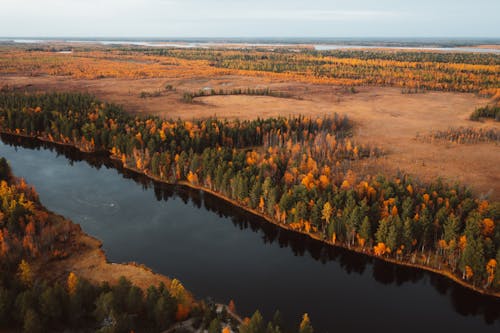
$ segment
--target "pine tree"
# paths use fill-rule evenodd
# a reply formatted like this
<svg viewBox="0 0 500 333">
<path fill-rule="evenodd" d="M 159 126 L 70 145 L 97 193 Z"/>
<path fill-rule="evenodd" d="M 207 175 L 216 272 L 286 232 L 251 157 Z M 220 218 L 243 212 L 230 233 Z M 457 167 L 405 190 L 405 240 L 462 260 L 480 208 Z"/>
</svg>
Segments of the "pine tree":
<svg viewBox="0 0 500 333">
<path fill-rule="evenodd" d="M 470 275 L 469 273 L 473 273 L 473 279 L 474 283 L 481 281 L 484 277 L 485 273 L 485 267 L 484 248 L 480 226 L 481 216 L 478 214 L 471 214 L 466 222 L 465 234 L 466 238 L 466 244 L 460 259 L 460 268 L 465 276 Z"/>
<path fill-rule="evenodd" d="M 460 223 L 459 219 L 452 214 L 450 215 L 449 215 L 444 224 L 443 227 L 444 235 L 443 233 L 443 238 L 448 244 L 451 240 L 455 240 L 458 238 L 458 234 L 460 229 Z"/>
<path fill-rule="evenodd" d="M 24 317 L 23 324 L 23 332 L 28 333 L 36 333 L 43 332 L 43 328 L 41 319 L 37 312 L 32 309 L 28 309 Z"/>
<path fill-rule="evenodd" d="M 363 243 L 368 242 L 370 241 L 372 237 L 371 224 L 368 217 L 366 216 L 363 220 L 363 221 L 360 228 L 359 235 L 364 241 Z"/>
</svg>

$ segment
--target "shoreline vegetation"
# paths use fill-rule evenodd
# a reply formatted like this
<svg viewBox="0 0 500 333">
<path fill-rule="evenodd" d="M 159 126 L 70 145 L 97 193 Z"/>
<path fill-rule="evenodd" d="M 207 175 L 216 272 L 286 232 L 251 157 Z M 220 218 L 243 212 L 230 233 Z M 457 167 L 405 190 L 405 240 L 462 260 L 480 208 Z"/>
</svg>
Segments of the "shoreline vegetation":
<svg viewBox="0 0 500 333">
<path fill-rule="evenodd" d="M 468 289 L 486 296 L 490 296 L 500 298 L 500 292 L 482 289 L 468 283 L 451 272 L 452 271 L 442 270 L 423 264 L 407 262 L 384 256 L 377 255 L 365 248 L 356 247 L 352 247 L 325 239 L 316 234 L 308 233 L 304 231 L 291 228 L 287 224 L 280 223 L 263 213 L 253 209 L 210 189 L 197 185 L 195 185 L 187 181 L 181 181 L 173 183 L 166 181 L 147 173 L 142 172 L 137 169 L 123 164 L 121 159 L 112 156 L 108 156 L 109 159 L 119 163 L 122 168 L 137 174 L 148 177 L 152 181 L 169 185 L 178 185 L 208 193 L 256 216 L 283 229 L 305 235 L 316 241 L 322 242 L 329 245 L 341 248 L 363 255 L 385 261 L 386 262 L 398 265 L 420 269 L 445 277 L 462 286 Z M 74 145 L 50 140 L 42 137 L 36 137 L 13 133 L 0 130 L 3 134 L 37 140 L 41 142 L 69 147 L 76 149 L 83 153 L 90 154 L 94 154 L 95 152 L 83 150 Z M 129 265 L 150 271 L 150 269 L 141 264 L 131 263 L 125 263 L 125 265 Z M 94 237 L 84 234 L 92 238 Z"/>
<path fill-rule="evenodd" d="M 336 115 L 334 119 L 276 119 L 227 123 L 213 119 L 197 122 L 169 122 L 154 118 L 139 119 L 127 116 L 118 107 L 98 102 L 84 95 L 49 95 L 29 96 L 12 94 L 4 103 L 1 132 L 69 146 L 87 153 L 106 151 L 111 159 L 120 162 L 123 168 L 142 174 L 156 181 L 187 186 L 210 193 L 285 229 L 304 234 L 319 241 L 397 264 L 427 270 L 446 277 L 465 287 L 485 295 L 499 297 L 500 271 L 497 265 L 500 255 L 500 250 L 495 244 L 500 236 L 500 231 L 497 226 L 498 204 L 474 199 L 469 191 L 458 186 L 450 187 L 442 183 L 423 185 L 413 182 L 407 175 L 399 175 L 394 182 L 383 178 L 368 178 L 358 183 L 349 166 L 356 160 L 377 156 L 381 152 L 372 147 L 359 147 L 350 138 L 351 125 L 347 119 Z M 64 119 L 71 121 L 76 105 L 44 115 L 44 107 L 34 105 L 57 99 L 74 99 L 79 103 L 93 102 L 82 110 L 83 127 L 75 129 L 83 136 L 78 135 L 70 128 L 64 129 Z M 272 180 L 262 172 L 282 169 L 277 182 L 285 182 L 281 200 L 269 184 Z M 297 156 L 303 159 L 299 167 L 306 170 L 305 175 L 299 179 L 291 167 L 280 164 L 285 159 L 294 160 Z M 254 170 L 258 176 L 253 184 L 240 173 L 227 175 L 235 163 L 245 170 Z M 229 170 L 212 171 L 213 177 L 203 170 L 209 160 L 229 163 Z M 164 152 L 162 156 L 155 148 L 163 142 L 179 153 L 173 156 Z M 35 124 L 43 117 L 59 119 L 61 124 L 52 123 L 51 128 Z M 228 179 L 223 191 L 216 190 L 217 178 Z M 16 109 L 11 106 L 20 101 L 24 106 L 19 108 L 22 114 L 16 118 Z M 202 139 L 212 143 L 213 149 L 204 147 Z M 305 197 L 293 200 L 295 192 L 302 193 Z M 307 193 L 316 193 L 316 199 L 308 200 Z M 265 151 L 249 149 L 264 144 Z M 104 128 L 98 130 L 96 125 L 103 121 Z M 110 150 L 106 140 L 115 142 Z M 326 158 L 332 158 L 335 162 L 322 162 Z M 120 143 L 118 132 L 125 136 Z M 210 131 L 209 126 L 214 126 L 214 136 Z M 104 136 L 109 129 L 112 135 Z M 307 174 L 307 169 L 317 170 Z M 131 138 L 131 145 L 124 141 Z M 260 171 L 255 167 L 261 163 Z"/>
<path fill-rule="evenodd" d="M 79 225 L 49 210 L 41 204 L 36 190 L 22 179 L 14 176 L 7 161 L 0 157 L 0 199 L 3 203 L 0 221 L 0 265 L 0 331 L 5 332 L 17 331 L 30 332 L 63 331 L 69 328 L 84 332 L 91 330 L 99 332 L 128 332 L 137 330 L 145 332 L 176 332 L 178 328 L 184 332 L 195 332 L 205 328 L 211 332 L 262 331 L 265 326 L 268 332 L 290 332 L 281 328 L 283 324 L 278 310 L 273 320 L 266 323 L 258 310 L 249 318 L 243 319 L 237 314 L 234 301 L 224 304 L 196 300 L 190 292 L 184 288 L 180 281 L 154 272 L 144 265 L 133 262 L 125 263 L 111 263 L 107 259 L 100 240 L 83 232 Z M 304 314 L 297 331 L 301 333 L 312 332 L 312 328 L 308 315 Z M 6 203 L 10 208 L 6 212 Z"/>
<path fill-rule="evenodd" d="M 0 158 L 0 198 L 2 202 L 0 222 L 0 328 L 7 330 L 21 328 L 25 332 L 40 332 L 70 328 L 98 329 L 102 332 L 122 332 L 128 329 L 142 327 L 148 330 L 164 330 L 174 323 L 186 320 L 191 312 L 202 311 L 204 304 L 196 303 L 178 280 L 171 280 L 148 269 L 137 265 L 108 263 L 100 241 L 84 233 L 78 225 L 46 209 L 41 203 L 35 189 L 13 174 L 8 163 L 4 158 Z"/>
</svg>

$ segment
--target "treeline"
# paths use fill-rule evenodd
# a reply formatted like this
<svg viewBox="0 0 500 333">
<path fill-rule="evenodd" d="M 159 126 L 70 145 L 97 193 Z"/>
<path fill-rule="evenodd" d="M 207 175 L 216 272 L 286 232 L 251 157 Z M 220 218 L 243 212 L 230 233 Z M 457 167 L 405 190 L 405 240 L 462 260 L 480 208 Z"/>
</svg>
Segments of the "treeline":
<svg viewBox="0 0 500 333">
<path fill-rule="evenodd" d="M 225 120 L 211 119 L 195 121 L 166 121 L 154 117 L 146 118 L 132 117 L 124 113 L 117 105 L 101 103 L 91 96 L 86 94 L 62 93 L 31 95 L 19 93 L 2 93 L 0 97 L 0 114 L 2 118 L 2 127 L 11 131 L 33 136 L 44 136 L 52 140 L 74 144 L 85 150 L 115 150 L 132 157 L 134 152 L 141 151 L 152 154 L 156 152 L 173 154 L 202 153 L 206 148 L 219 146 L 224 147 L 226 155 L 231 149 L 276 144 L 283 145 L 289 141 L 295 143 L 309 141 L 315 133 L 322 131 L 335 130 L 333 139 L 347 137 L 352 126 L 347 118 L 336 115 L 331 118 L 314 120 L 307 118 L 276 118 L 229 122 Z M 366 149 L 357 148 L 357 154 L 366 154 Z M 350 150 L 354 148 L 351 143 Z"/>
<path fill-rule="evenodd" d="M 122 277 L 116 285 L 112 286 L 106 283 L 99 286 L 95 286 L 71 273 L 65 284 L 57 282 L 52 284 L 41 279 L 36 279 L 27 262 L 21 261 L 17 275 L 6 270 L 0 273 L 0 328 L 7 329 L 20 329 L 24 332 L 43 332 L 89 330 L 100 332 L 129 332 L 133 330 L 139 330 L 145 332 L 157 332 L 167 329 L 178 321 L 186 319 L 189 312 L 183 309 L 178 300 L 162 284 L 157 287 L 151 286 L 145 293 L 129 281 Z"/>
<path fill-rule="evenodd" d="M 229 122 L 212 119 L 191 122 L 132 117 L 121 111 L 118 107 L 101 103 L 86 95 L 70 94 L 51 94 L 32 96 L 5 94 L 0 99 L 0 119 L 3 130 L 69 144 L 89 150 L 108 150 L 114 159 L 120 159 L 125 166 L 167 182 L 186 182 L 214 192 L 287 228 L 308 234 L 330 243 L 416 265 L 423 265 L 448 272 L 479 288 L 500 290 L 500 229 L 497 224 L 500 217 L 499 202 L 492 203 L 474 198 L 470 191 L 457 185 L 450 186 L 440 181 L 430 184 L 422 184 L 403 174 L 388 178 L 357 174 L 351 170 L 356 160 L 378 156 L 381 152 L 376 148 L 356 144 L 350 139 L 351 123 L 347 118 L 336 115 L 330 118 L 313 119 L 301 117 Z M 65 105 L 66 109 L 55 109 L 49 105 Z M 70 104 L 61 104 L 60 98 Z"/>
<path fill-rule="evenodd" d="M 344 50 L 322 51 L 308 51 L 308 53 L 317 56 L 329 56 L 339 58 L 354 58 L 366 60 L 380 59 L 385 60 L 391 60 L 411 62 L 426 62 L 449 63 L 464 64 L 487 65 L 500 65 L 500 56 L 493 53 L 452 52 L 437 52 L 420 51 L 416 49 L 412 51 L 392 50 L 383 50 L 379 51 L 367 50 Z"/>
<path fill-rule="evenodd" d="M 500 58 L 497 54 L 491 53 L 453 52 L 431 52 L 415 50 L 404 51 L 402 50 L 328 50 L 324 51 L 304 49 L 299 52 L 316 57 L 326 56 L 336 58 L 348 59 L 349 58 L 365 60 L 391 60 L 405 62 L 432 62 L 481 65 L 500 65 Z M 263 49 L 229 50 L 197 48 L 186 50 L 182 49 L 143 48 L 145 49 L 136 48 L 132 49 L 128 48 L 119 48 L 126 53 L 132 53 L 138 51 L 153 55 L 184 57 L 188 59 L 202 60 L 206 60 L 208 54 L 212 60 L 216 57 L 223 58 L 225 53 L 232 52 L 233 58 L 237 58 L 236 54 L 251 54 L 257 52 L 261 52 L 266 53 L 271 51 Z M 272 51 L 275 53 L 285 54 L 292 53 L 291 49 L 283 48 L 279 48 Z"/>
<path fill-rule="evenodd" d="M 53 219 L 40 204 L 36 192 L 23 181 L 12 176 L 9 166 L 4 158 L 0 158 L 0 258 L 0 329 L 33 332 L 75 331 L 120 332 L 140 331 L 145 332 L 160 332 L 172 327 L 177 323 L 190 319 L 194 328 L 216 333 L 233 331 L 263 333 L 286 332 L 278 311 L 271 322 L 266 325 L 259 311 L 242 323 L 235 317 L 234 303 L 217 311 L 217 305 L 209 302 L 193 303 L 191 297 L 179 281 L 174 279 L 167 288 L 163 283 L 143 290 L 122 276 L 115 286 L 105 282 L 100 285 L 94 285 L 70 272 L 64 281 L 48 281 L 33 268 L 52 260 L 57 260 L 68 255 L 64 250 L 72 242 L 71 234 L 77 227 L 66 221 L 62 223 Z M 305 315 L 297 331 L 301 333 L 312 333 L 312 327 L 308 317 Z"/>
<path fill-rule="evenodd" d="M 491 54 L 409 52 L 365 51 L 330 51 L 326 52 L 312 51 L 293 52 L 288 50 L 271 51 L 257 50 L 228 50 L 194 49 L 187 50 L 169 49 L 145 49 L 141 51 L 121 51 L 125 54 L 132 54 L 138 52 L 149 55 L 171 57 L 192 60 L 204 60 L 209 62 L 211 66 L 228 69 L 283 74 L 300 79 L 305 79 L 312 82 L 329 82 L 346 85 L 376 85 L 393 86 L 410 89 L 422 89 L 447 91 L 478 92 L 482 90 L 499 86 L 500 56 Z"/>
<path fill-rule="evenodd" d="M 448 141 L 453 143 L 462 144 L 474 144 L 483 142 L 487 142 L 500 143 L 500 131 L 494 128 L 486 129 L 481 128 L 463 127 L 454 127 L 447 130 L 441 131 L 435 131 L 431 132 L 428 136 L 423 138 L 425 141 L 442 140 Z"/>
<path fill-rule="evenodd" d="M 213 96 L 238 95 L 263 96 L 268 96 L 282 98 L 291 98 L 293 95 L 283 92 L 279 92 L 273 91 L 269 88 L 258 89 L 254 88 L 248 88 L 244 89 L 238 88 L 239 89 L 226 90 L 222 89 L 216 90 L 214 89 L 200 90 L 197 92 L 185 92 L 183 95 L 183 101 L 187 103 L 192 103 L 194 99 L 198 97 Z"/>
<path fill-rule="evenodd" d="M 500 121 L 500 106 L 498 105 L 489 105 L 487 106 L 478 108 L 470 115 L 470 119 L 474 121 L 478 121 L 482 118 L 490 118 L 495 120 L 496 121 Z"/>
</svg>

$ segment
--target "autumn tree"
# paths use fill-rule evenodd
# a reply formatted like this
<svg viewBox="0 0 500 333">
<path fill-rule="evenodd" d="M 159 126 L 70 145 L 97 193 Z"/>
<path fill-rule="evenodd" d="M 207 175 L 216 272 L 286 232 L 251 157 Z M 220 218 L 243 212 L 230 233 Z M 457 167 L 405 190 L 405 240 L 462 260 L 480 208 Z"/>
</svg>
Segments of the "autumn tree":
<svg viewBox="0 0 500 333">
<path fill-rule="evenodd" d="M 74 296 L 76 293 L 76 292 L 78 285 L 78 277 L 72 272 L 70 272 L 67 279 L 67 289 L 70 296 Z"/>
<path fill-rule="evenodd" d="M 33 273 L 30 265 L 23 259 L 19 265 L 18 268 L 18 276 L 20 281 L 26 286 L 31 286 L 33 282 Z"/>
<path fill-rule="evenodd" d="M 331 217 L 333 213 L 333 209 L 330 203 L 328 202 L 326 202 L 323 206 L 321 213 L 322 220 L 324 221 L 323 227 L 323 231 L 325 229 L 326 225 L 330 224 L 331 220 Z"/>
<path fill-rule="evenodd" d="M 307 313 L 305 313 L 299 326 L 299 333 L 313 333 L 314 331 L 312 325 L 311 325 L 309 317 Z"/>
<path fill-rule="evenodd" d="M 265 326 L 263 318 L 259 311 L 257 310 L 247 322 L 245 322 L 239 326 L 239 332 L 242 333 L 257 333 L 262 332 L 265 330 Z"/>
</svg>

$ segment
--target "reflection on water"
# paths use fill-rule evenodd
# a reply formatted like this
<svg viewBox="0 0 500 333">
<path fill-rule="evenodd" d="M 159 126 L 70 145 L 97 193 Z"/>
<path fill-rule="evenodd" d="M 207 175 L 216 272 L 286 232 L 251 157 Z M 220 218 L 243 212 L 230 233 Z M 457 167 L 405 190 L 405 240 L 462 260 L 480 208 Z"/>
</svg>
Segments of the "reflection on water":
<svg viewBox="0 0 500 333">
<path fill-rule="evenodd" d="M 411 268 L 389 264 L 379 260 L 326 245 L 302 235 L 280 229 L 212 195 L 184 187 L 156 183 L 142 176 L 124 169 L 104 155 L 98 156 L 81 153 L 72 148 L 55 146 L 29 140 L 3 135 L 0 154 L 10 161 L 15 174 L 24 177 L 37 188 L 42 201 L 47 207 L 80 223 L 86 232 L 103 240 L 108 258 L 113 261 L 135 261 L 143 263 L 164 274 L 177 277 L 198 297 L 212 297 L 221 302 L 235 300 L 238 310 L 246 315 L 255 308 L 260 308 L 268 319 L 278 307 L 287 321 L 295 322 L 303 312 L 309 312 L 317 332 L 356 332 L 369 330 L 417 332 L 440 329 L 457 331 L 498 332 L 500 325 L 500 302 L 492 298 L 481 296 L 464 288 L 441 276 Z"/>
</svg>

